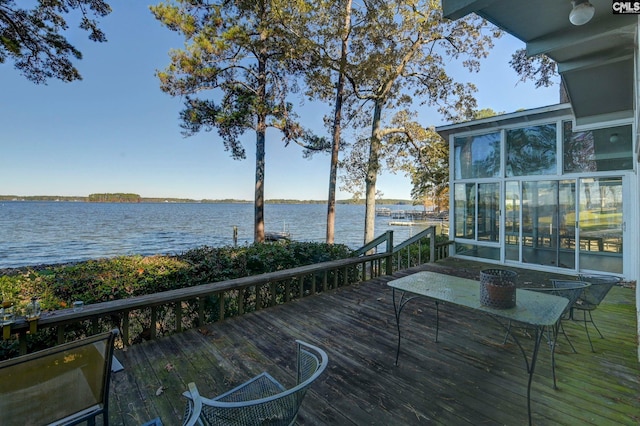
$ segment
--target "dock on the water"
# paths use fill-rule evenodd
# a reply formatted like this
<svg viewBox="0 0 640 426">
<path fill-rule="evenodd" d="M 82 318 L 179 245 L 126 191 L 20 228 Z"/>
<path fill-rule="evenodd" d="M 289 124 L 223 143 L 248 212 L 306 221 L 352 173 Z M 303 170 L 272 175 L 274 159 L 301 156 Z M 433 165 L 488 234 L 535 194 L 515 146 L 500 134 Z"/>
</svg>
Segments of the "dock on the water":
<svg viewBox="0 0 640 426">
<path fill-rule="evenodd" d="M 391 221 L 387 224 L 389 224 L 389 226 L 414 226 L 419 225 L 419 223 L 408 221 Z"/>
</svg>

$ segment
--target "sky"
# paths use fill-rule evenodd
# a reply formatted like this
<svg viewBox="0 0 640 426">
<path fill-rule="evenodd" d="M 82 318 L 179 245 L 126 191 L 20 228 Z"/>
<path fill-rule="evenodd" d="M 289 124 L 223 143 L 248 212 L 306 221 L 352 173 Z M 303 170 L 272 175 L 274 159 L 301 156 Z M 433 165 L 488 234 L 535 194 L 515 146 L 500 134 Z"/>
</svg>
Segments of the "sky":
<svg viewBox="0 0 640 426">
<path fill-rule="evenodd" d="M 136 193 L 143 197 L 203 199 L 229 199 L 254 200 L 255 136 L 248 133 L 243 139 L 247 154 L 247 160 L 233 160 L 214 131 L 185 138 L 181 133 L 179 118 L 182 100 L 161 92 L 155 73 L 169 64 L 168 50 L 184 46 L 179 35 L 161 26 L 147 7 L 158 2 L 111 0 L 112 13 L 100 21 L 108 39 L 107 43 L 94 43 L 69 19 L 70 29 L 66 36 L 84 55 L 76 64 L 84 80 L 68 83 L 51 80 L 45 85 L 36 85 L 22 76 L 9 61 L 0 65 L 0 195 L 31 196 L 35 195 L 84 196 L 94 193 Z M 559 103 L 558 86 L 536 90 L 532 82 L 523 83 L 508 64 L 512 53 L 523 46 L 522 42 L 505 34 L 482 65 L 481 73 L 472 73 L 452 67 L 450 71 L 459 81 L 472 81 L 479 89 L 476 95 L 479 107 L 506 113 Z M 326 200 L 328 192 L 329 155 L 319 155 L 306 160 L 297 144 L 285 146 L 276 132 L 267 134 L 265 189 L 265 199 Z M 410 199 L 411 183 L 406 176 L 384 173 L 379 177 L 377 188 L 385 198 Z M 291 98 L 304 125 L 316 130 L 322 130 L 322 116 L 329 111 L 329 106 Z M 417 106 L 419 120 L 425 126 L 445 124 L 435 109 Z M 338 190 L 337 199 L 351 199 L 351 194 Z"/>
</svg>

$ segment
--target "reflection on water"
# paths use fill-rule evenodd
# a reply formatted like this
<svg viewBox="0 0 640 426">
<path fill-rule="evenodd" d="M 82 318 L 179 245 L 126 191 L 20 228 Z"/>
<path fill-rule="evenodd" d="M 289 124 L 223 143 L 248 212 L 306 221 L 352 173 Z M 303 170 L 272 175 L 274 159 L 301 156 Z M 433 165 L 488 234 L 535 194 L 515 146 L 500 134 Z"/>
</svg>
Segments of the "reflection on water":
<svg viewBox="0 0 640 426">
<path fill-rule="evenodd" d="M 0 268 L 79 261 L 96 258 L 135 254 L 147 255 L 180 253 L 201 246 L 224 246 L 233 244 L 233 227 L 238 226 L 238 245 L 253 242 L 253 204 L 144 203 L 138 204 L 53 202 L 0 202 Z M 293 240 L 302 241 L 324 242 L 326 233 L 326 206 L 322 204 L 266 204 L 265 209 L 265 227 L 268 232 L 289 231 Z M 335 242 L 355 249 L 362 245 L 364 230 L 364 205 L 336 205 Z M 376 217 L 376 236 L 389 229 L 393 230 L 396 244 L 422 230 L 424 226 L 389 226 L 389 217 Z M 399 206 L 387 206 L 394 209 Z"/>
</svg>

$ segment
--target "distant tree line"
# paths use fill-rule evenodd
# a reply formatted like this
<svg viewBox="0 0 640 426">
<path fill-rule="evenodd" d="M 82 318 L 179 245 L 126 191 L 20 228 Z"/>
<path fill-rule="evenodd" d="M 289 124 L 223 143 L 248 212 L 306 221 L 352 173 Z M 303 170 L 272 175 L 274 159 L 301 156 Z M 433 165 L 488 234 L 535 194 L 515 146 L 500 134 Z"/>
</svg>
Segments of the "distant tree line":
<svg viewBox="0 0 640 426">
<path fill-rule="evenodd" d="M 78 202 L 102 202 L 135 203 L 208 203 L 215 204 L 236 203 L 240 204 L 251 203 L 249 200 L 229 199 L 204 199 L 200 200 L 179 198 L 170 198 L 142 197 L 137 194 L 115 193 L 104 193 L 102 194 L 91 194 L 87 197 L 81 196 L 50 196 L 46 195 L 34 196 L 0 195 L 0 201 L 55 201 Z M 324 204 L 327 200 L 307 200 L 285 199 L 269 199 L 264 201 L 267 204 Z M 376 200 L 378 204 L 387 205 L 416 205 L 421 203 L 419 201 L 402 199 L 381 199 Z M 357 204 L 364 205 L 366 200 L 362 199 L 349 198 L 351 199 L 337 200 L 337 204 Z"/>
<path fill-rule="evenodd" d="M 138 203 L 142 201 L 140 195 L 131 193 L 97 193 L 95 194 L 90 194 L 87 199 L 87 201 L 92 202 L 103 202 L 134 203 Z"/>
</svg>

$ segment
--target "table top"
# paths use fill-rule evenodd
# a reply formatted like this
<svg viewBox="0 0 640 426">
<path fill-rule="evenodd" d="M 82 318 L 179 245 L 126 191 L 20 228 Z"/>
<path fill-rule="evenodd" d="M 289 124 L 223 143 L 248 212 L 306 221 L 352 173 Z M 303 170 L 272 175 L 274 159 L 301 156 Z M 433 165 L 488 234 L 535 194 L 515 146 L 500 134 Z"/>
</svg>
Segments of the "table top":
<svg viewBox="0 0 640 426">
<path fill-rule="evenodd" d="M 392 288 L 437 300 L 473 309 L 510 320 L 537 326 L 551 326 L 559 320 L 568 303 L 566 298 L 548 294 L 520 289 L 516 289 L 516 307 L 508 309 L 499 309 L 486 306 L 480 303 L 480 282 L 473 280 L 428 271 L 416 273 L 387 283 Z"/>
</svg>

